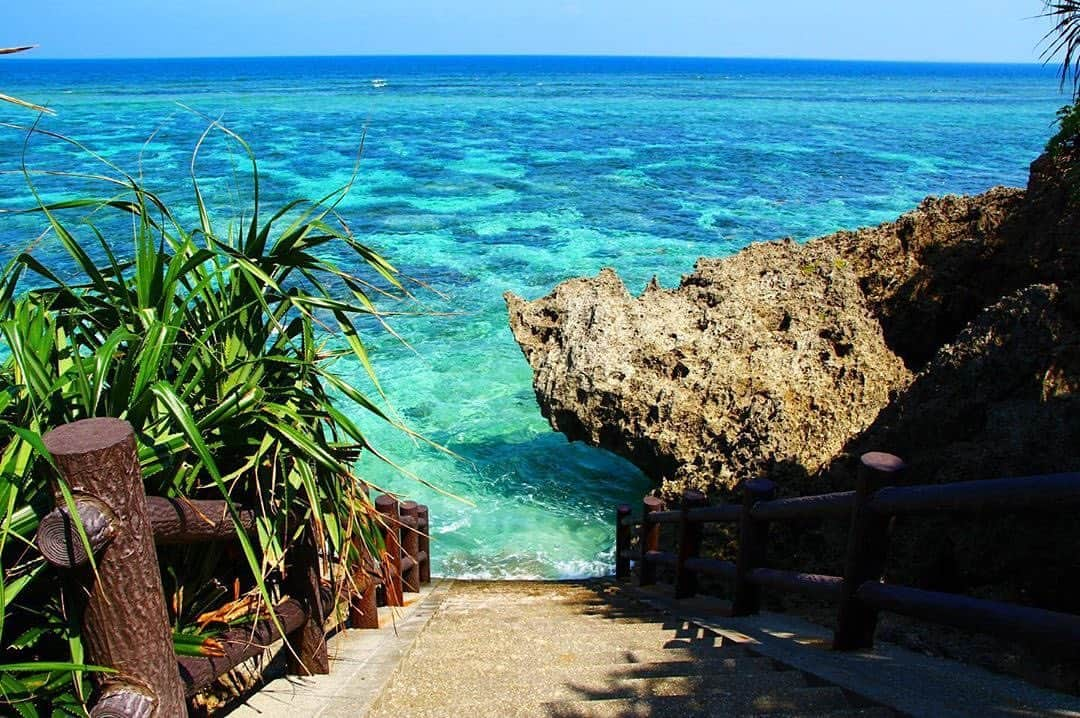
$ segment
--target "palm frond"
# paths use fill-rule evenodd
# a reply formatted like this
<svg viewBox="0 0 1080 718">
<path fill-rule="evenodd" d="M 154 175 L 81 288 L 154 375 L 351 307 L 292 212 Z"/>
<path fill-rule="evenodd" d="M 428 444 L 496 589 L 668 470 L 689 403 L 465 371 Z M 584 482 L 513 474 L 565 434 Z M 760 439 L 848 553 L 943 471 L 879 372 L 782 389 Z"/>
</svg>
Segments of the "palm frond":
<svg viewBox="0 0 1080 718">
<path fill-rule="evenodd" d="M 0 102 L 6 102 L 20 106 L 30 110 L 46 114 L 54 114 L 54 111 L 42 106 L 29 102 L 1 93 L 0 94 Z M 18 53 L 33 49 L 37 45 L 29 45 L 27 46 L 22 46 L 6 48 L 0 48 L 0 55 L 5 55 Z"/>
<path fill-rule="evenodd" d="M 1051 18 L 1055 24 L 1043 37 L 1041 43 L 1044 47 L 1040 57 L 1046 64 L 1061 56 L 1060 83 L 1062 88 L 1071 80 L 1073 94 L 1075 98 L 1080 88 L 1080 0 L 1045 0 L 1043 17 Z"/>
</svg>

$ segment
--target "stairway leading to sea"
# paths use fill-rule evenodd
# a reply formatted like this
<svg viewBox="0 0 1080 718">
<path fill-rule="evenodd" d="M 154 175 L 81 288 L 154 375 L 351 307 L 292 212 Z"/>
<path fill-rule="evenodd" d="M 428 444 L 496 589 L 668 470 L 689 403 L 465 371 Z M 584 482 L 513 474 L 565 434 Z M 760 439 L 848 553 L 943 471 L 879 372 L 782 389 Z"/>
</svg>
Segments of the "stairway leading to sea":
<svg viewBox="0 0 1080 718">
<path fill-rule="evenodd" d="M 377 703 L 371 718 L 443 718 L 454 716 L 473 718 L 505 718 L 542 716 L 585 718 L 766 715 L 893 716 L 898 714 L 752 651 L 705 628 L 629 598 L 610 582 L 457 582 Z"/>
<path fill-rule="evenodd" d="M 831 630 L 788 615 L 767 613 L 740 618 L 723 617 L 722 602 L 705 598 L 675 600 L 660 587 L 646 589 L 609 579 L 570 581 L 470 581 L 442 579 L 406 597 L 405 608 L 380 608 L 379 630 L 342 630 L 330 639 L 331 674 L 307 678 L 283 677 L 267 684 L 229 714 L 235 718 L 666 718 L 678 717 L 781 716 L 925 716 L 935 718 L 967 716 L 1043 716 L 1080 718 L 1080 698 L 1055 692 L 954 661 L 922 655 L 881 641 L 869 652 L 831 651 Z"/>
</svg>

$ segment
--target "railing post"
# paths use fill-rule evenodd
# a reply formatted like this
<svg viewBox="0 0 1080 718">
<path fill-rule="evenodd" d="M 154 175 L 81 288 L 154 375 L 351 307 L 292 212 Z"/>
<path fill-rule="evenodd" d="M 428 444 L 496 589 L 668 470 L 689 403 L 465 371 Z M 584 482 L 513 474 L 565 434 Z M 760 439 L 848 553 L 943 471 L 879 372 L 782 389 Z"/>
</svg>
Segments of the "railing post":
<svg viewBox="0 0 1080 718">
<path fill-rule="evenodd" d="M 431 580 L 430 569 L 430 517 L 428 505 L 419 505 L 417 514 L 418 520 L 417 530 L 419 531 L 418 542 L 419 551 L 424 557 L 419 568 L 419 579 L 421 584 L 429 584 Z"/>
<path fill-rule="evenodd" d="M 631 532 L 631 526 L 623 526 L 623 519 L 629 517 L 631 513 L 631 507 L 625 504 L 617 506 L 616 517 L 615 573 L 616 579 L 624 580 L 630 577 L 630 559 L 626 552 L 630 550 Z"/>
<path fill-rule="evenodd" d="M 349 620 L 351 628 L 375 629 L 379 628 L 379 622 L 376 595 L 376 583 L 361 569 L 355 573 L 353 589 L 354 593 L 350 600 L 349 611 Z"/>
<path fill-rule="evenodd" d="M 349 604 L 349 622 L 351 628 L 364 629 L 379 629 L 379 622 L 377 600 L 377 584 L 368 573 L 369 553 L 358 536 L 352 542 L 357 558 L 357 563 L 353 575 L 352 595 Z M 365 504 L 370 504 L 370 490 L 367 483 L 358 480 L 357 485 L 358 494 L 362 496 Z"/>
<path fill-rule="evenodd" d="M 376 499 L 376 508 L 382 516 L 382 532 L 387 561 L 384 565 L 384 586 L 386 597 L 386 604 L 390 606 L 403 606 L 400 530 L 399 502 L 389 495 L 383 494 Z"/>
<path fill-rule="evenodd" d="M 349 604 L 349 622 L 351 628 L 379 628 L 376 594 L 376 583 L 369 575 L 367 569 L 368 553 L 359 537 L 353 537 L 352 544 L 357 556 L 357 562 L 354 570 L 351 589 L 352 593 Z"/>
<path fill-rule="evenodd" d="M 660 525 L 649 521 L 649 514 L 661 510 L 663 505 L 659 498 L 651 496 L 646 496 L 643 501 L 643 512 L 640 543 L 641 553 L 641 566 L 638 583 L 642 586 L 654 585 L 656 581 L 656 565 L 645 559 L 647 552 L 659 550 L 659 537 Z"/>
<path fill-rule="evenodd" d="M 298 539 L 287 547 L 285 586 L 287 593 L 302 604 L 307 612 L 307 620 L 286 637 L 291 650 L 286 671 L 292 675 L 316 675 L 329 673 L 329 661 L 325 633 L 325 620 L 327 613 L 322 600 L 320 560 L 314 532 L 315 524 L 311 523 Z"/>
<path fill-rule="evenodd" d="M 168 718 L 188 715 L 153 540 L 153 531 L 146 514 L 146 500 L 133 430 L 125 420 L 95 417 L 59 427 L 43 436 L 45 446 L 53 456 L 61 478 L 75 496 L 80 515 L 84 504 L 102 508 L 108 528 L 108 545 L 100 548 L 101 520 L 89 519 L 92 547 L 101 549 L 96 558 L 96 573 L 86 568 L 71 573 L 79 588 L 77 595 L 85 597 L 81 631 L 86 647 L 86 663 L 115 668 L 117 674 L 93 674 L 103 683 L 101 698 L 90 715 Z M 56 491 L 56 505 L 66 512 L 66 505 L 61 493 Z M 68 529 L 75 542 L 82 543 L 72 528 Z"/>
<path fill-rule="evenodd" d="M 690 509 L 706 506 L 706 498 L 704 494 L 698 491 L 688 490 L 683 493 L 681 508 L 681 516 L 679 526 L 679 534 L 678 557 L 676 566 L 675 599 L 690 597 L 696 594 L 698 589 L 697 573 L 687 568 L 685 564 L 688 559 L 698 557 L 702 534 L 702 524 L 698 522 L 690 522 L 687 515 Z"/>
<path fill-rule="evenodd" d="M 872 648 L 877 619 L 877 609 L 860 601 L 856 595 L 859 587 L 867 581 L 881 581 L 884 572 L 888 545 L 889 517 L 878 514 L 869 507 L 869 501 L 879 488 L 896 483 L 907 466 L 894 455 L 878 452 L 869 452 L 861 457 L 858 475 L 842 585 L 841 601 L 834 639 L 834 648 L 840 650 L 856 650 Z"/>
<path fill-rule="evenodd" d="M 757 614 L 760 609 L 760 587 L 748 580 L 750 572 L 764 564 L 767 544 L 768 522 L 754 519 L 752 515 L 753 506 L 758 502 L 775 498 L 776 486 L 772 481 L 761 479 L 746 481 L 743 488 L 743 502 L 739 525 L 739 542 L 737 550 L 735 591 L 732 606 L 732 616 L 743 616 Z"/>
<path fill-rule="evenodd" d="M 404 555 L 412 559 L 412 566 L 403 572 L 402 576 L 403 590 L 415 593 L 420 591 L 419 566 L 418 556 L 419 552 L 418 513 L 418 504 L 414 501 L 405 501 L 400 504 L 402 547 Z"/>
</svg>

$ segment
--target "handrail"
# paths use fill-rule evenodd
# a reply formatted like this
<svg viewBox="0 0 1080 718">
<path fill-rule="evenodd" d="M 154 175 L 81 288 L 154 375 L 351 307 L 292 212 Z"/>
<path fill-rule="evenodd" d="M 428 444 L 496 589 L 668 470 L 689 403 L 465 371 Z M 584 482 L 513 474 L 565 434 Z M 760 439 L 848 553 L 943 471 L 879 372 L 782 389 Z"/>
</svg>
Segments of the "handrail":
<svg viewBox="0 0 1080 718">
<path fill-rule="evenodd" d="M 856 495 L 853 491 L 840 492 L 779 499 L 756 503 L 751 513 L 755 519 L 768 521 L 841 516 L 849 515 Z"/>
<path fill-rule="evenodd" d="M 56 488 L 56 509 L 41 519 L 35 543 L 44 559 L 59 569 L 75 569 L 95 559 L 96 571 L 71 571 L 76 600 L 84 603 L 82 633 L 89 637 L 86 662 L 121 670 L 107 679 L 91 714 L 123 717 L 149 715 L 186 716 L 186 700 L 215 679 L 283 637 L 289 643 L 286 672 L 295 676 L 330 672 L 326 641 L 331 599 L 322 580 L 322 550 L 308 531 L 288 546 L 282 580 L 283 597 L 274 608 L 274 621 L 267 617 L 219 635 L 223 657 L 179 657 L 175 655 L 155 545 L 237 541 L 240 534 L 255 531 L 256 513 L 243 507 L 235 511 L 226 501 L 145 496 L 132 426 L 119 419 L 95 418 L 64 425 L 42 437 L 73 500 Z M 408 590 L 418 591 L 421 584 L 430 582 L 429 508 L 382 495 L 374 503 L 384 518 L 381 528 L 388 551 L 385 564 L 377 569 L 386 580 L 374 580 L 363 567 L 349 580 L 356 587 L 348 601 L 351 626 L 378 628 L 377 591 L 384 593 L 385 603 L 401 605 L 402 578 Z"/>
<path fill-rule="evenodd" d="M 708 506 L 689 510 L 686 517 L 687 521 L 692 522 L 706 523 L 721 522 L 735 522 L 739 521 L 741 514 L 741 506 L 736 504 L 721 504 L 714 506 Z"/>
<path fill-rule="evenodd" d="M 186 656 L 178 657 L 179 671 L 185 686 L 185 696 L 189 698 L 206 688 L 219 677 L 248 659 L 260 654 L 282 637 L 274 622 L 268 619 L 262 619 L 253 626 L 243 626 L 230 629 L 217 638 L 225 655 L 218 657 L 202 657 Z M 299 629 L 309 618 L 307 611 L 299 601 L 288 597 L 274 608 L 277 619 L 287 634 Z"/>
<path fill-rule="evenodd" d="M 1071 502 L 1080 502 L 1080 473 L 1063 473 L 1047 475 L 959 482 L 947 484 L 894 487 L 886 487 L 878 490 L 870 501 L 870 509 L 885 514 L 924 513 L 938 511 L 1011 511 L 1049 506 Z"/>
<path fill-rule="evenodd" d="M 878 608 L 929 621 L 1010 638 L 1036 641 L 1044 645 L 1075 651 L 1080 642 L 1080 616 L 1002 602 L 980 599 L 962 595 L 930 591 L 903 586 L 872 582 L 859 586 L 857 593 L 860 599 Z"/>
<path fill-rule="evenodd" d="M 675 510 L 668 510 L 664 511 L 659 511 L 648 514 L 643 521 L 644 523 L 659 524 L 678 524 L 682 519 L 682 512 Z"/>
<path fill-rule="evenodd" d="M 695 557 L 687 559 L 685 565 L 687 569 L 694 572 L 713 576 L 729 580 L 734 580 L 736 576 L 736 563 L 725 560 Z"/>
<path fill-rule="evenodd" d="M 737 522 L 741 514 L 741 506 L 733 504 L 722 504 L 714 506 L 707 506 L 690 510 L 685 518 L 690 523 Z M 626 516 L 619 518 L 619 525 L 632 527 L 639 526 L 644 523 L 659 524 L 677 524 L 683 520 L 682 512 L 677 510 L 669 510 L 655 512 L 647 515 L 645 519 Z"/>
<path fill-rule="evenodd" d="M 842 578 L 837 576 L 823 575 L 780 570 L 767 568 L 760 568 L 751 570 L 747 579 L 758 585 L 795 592 L 826 599 L 838 600 L 840 596 Z"/>
<path fill-rule="evenodd" d="M 646 562 L 669 566 L 675 566 L 679 557 L 675 554 L 670 552 L 656 551 L 648 551 L 643 556 L 643 560 Z"/>
<path fill-rule="evenodd" d="M 702 506 L 703 497 L 695 491 L 685 493 L 680 509 L 665 509 L 658 498 L 647 497 L 641 519 L 630 516 L 630 506 L 622 506 L 617 513 L 616 578 L 629 578 L 632 560 L 637 559 L 643 586 L 655 582 L 657 565 L 673 567 L 676 599 L 696 593 L 698 575 L 710 575 L 735 583 L 732 615 L 756 614 L 760 607 L 758 587 L 797 592 L 840 603 L 834 647 L 842 650 L 871 648 L 879 610 L 887 610 L 927 620 L 1028 641 L 1056 649 L 1073 650 L 1080 642 L 1080 616 L 1011 604 L 882 583 L 890 517 L 899 514 L 926 514 L 945 511 L 1014 511 L 1080 502 L 1080 472 L 935 485 L 899 486 L 906 465 L 894 455 L 872 452 L 862 456 L 856 490 L 774 499 L 775 485 L 762 479 L 744 483 L 743 503 Z M 835 518 L 850 516 L 848 546 L 843 577 L 782 570 L 763 566 L 769 523 L 773 521 Z M 738 560 L 733 562 L 698 556 L 702 523 L 738 522 Z M 659 551 L 659 530 L 664 524 L 676 524 L 678 536 L 674 551 Z M 641 526 L 642 541 L 636 550 L 631 547 L 633 526 Z"/>
</svg>

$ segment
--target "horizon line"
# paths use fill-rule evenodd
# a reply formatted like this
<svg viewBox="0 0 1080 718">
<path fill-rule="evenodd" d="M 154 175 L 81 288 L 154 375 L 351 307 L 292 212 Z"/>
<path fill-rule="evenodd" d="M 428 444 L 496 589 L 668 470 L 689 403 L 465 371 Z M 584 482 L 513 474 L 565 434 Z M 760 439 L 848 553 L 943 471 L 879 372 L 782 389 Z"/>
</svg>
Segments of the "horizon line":
<svg viewBox="0 0 1080 718">
<path fill-rule="evenodd" d="M 597 54 L 565 53 L 524 53 L 474 52 L 470 53 L 376 53 L 358 54 L 344 53 L 322 54 L 236 55 L 114 56 L 68 56 L 36 57 L 32 54 L 16 55 L 5 58 L 18 62 L 47 61 L 121 61 L 238 60 L 292 59 L 421 58 L 524 58 L 611 59 L 698 60 L 729 60 L 807 62 L 902 64 L 947 65 L 1005 65 L 1037 67 L 1050 67 L 1056 63 L 1033 59 L 1028 61 L 1014 60 L 913 59 L 867 58 L 845 58 L 733 55 L 727 56 L 601 53 Z"/>
</svg>

